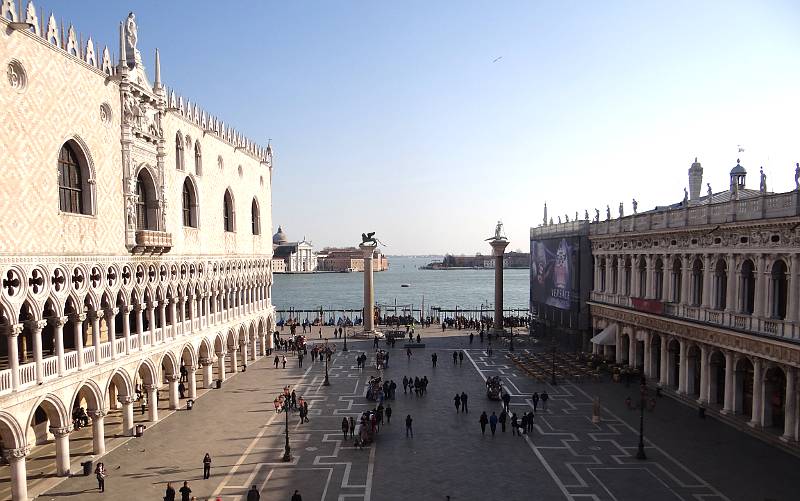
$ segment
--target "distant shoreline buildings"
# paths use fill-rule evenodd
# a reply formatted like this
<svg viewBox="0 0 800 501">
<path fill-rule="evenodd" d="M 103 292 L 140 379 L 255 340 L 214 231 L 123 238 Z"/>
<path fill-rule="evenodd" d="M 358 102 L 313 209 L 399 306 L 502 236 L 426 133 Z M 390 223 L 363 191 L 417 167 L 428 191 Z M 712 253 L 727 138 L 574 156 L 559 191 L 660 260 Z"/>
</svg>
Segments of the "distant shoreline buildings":
<svg viewBox="0 0 800 501">
<path fill-rule="evenodd" d="M 494 269 L 494 258 L 490 255 L 477 254 L 474 256 L 459 256 L 446 254 L 442 261 L 431 262 L 420 269 L 435 270 L 458 269 Z M 503 264 L 504 268 L 515 269 L 528 269 L 530 265 L 530 253 L 510 252 L 505 254 Z"/>
<path fill-rule="evenodd" d="M 364 256 L 362 251 L 355 247 L 338 248 L 326 247 L 318 254 L 319 267 L 318 270 L 328 272 L 363 272 L 363 264 Z M 388 270 L 389 266 L 388 258 L 381 253 L 376 251 L 373 260 L 373 271 L 377 272 Z"/>
<path fill-rule="evenodd" d="M 280 225 L 278 230 L 273 236 L 273 257 L 271 262 L 272 272 L 280 274 L 326 272 L 363 272 L 363 252 L 355 247 L 346 247 L 342 248 L 326 247 L 319 253 L 314 252 L 313 244 L 304 238 L 300 241 L 290 241 Z M 389 266 L 387 257 L 379 252 L 376 252 L 373 261 L 373 271 L 387 271 Z"/>
</svg>

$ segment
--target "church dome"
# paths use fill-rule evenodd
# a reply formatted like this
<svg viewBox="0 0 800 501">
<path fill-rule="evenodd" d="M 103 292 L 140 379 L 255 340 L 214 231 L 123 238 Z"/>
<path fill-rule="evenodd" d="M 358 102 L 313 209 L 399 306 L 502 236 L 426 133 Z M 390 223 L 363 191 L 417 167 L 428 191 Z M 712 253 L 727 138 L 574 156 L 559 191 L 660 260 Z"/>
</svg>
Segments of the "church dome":
<svg viewBox="0 0 800 501">
<path fill-rule="evenodd" d="M 741 160 L 737 159 L 737 165 L 731 169 L 730 174 L 733 175 L 742 175 L 746 174 L 746 169 L 742 166 L 740 165 L 740 161 Z"/>
<path fill-rule="evenodd" d="M 288 242 L 288 238 L 284 232 L 283 231 L 281 226 L 279 226 L 278 230 L 273 236 L 273 244 L 277 244 L 278 245 L 283 244 Z"/>
</svg>

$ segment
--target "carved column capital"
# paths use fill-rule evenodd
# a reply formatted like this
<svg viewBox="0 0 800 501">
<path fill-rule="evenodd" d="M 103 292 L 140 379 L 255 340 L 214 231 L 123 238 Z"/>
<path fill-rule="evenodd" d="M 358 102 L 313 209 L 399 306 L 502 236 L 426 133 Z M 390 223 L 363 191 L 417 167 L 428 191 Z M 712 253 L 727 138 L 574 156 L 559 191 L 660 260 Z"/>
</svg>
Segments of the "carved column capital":
<svg viewBox="0 0 800 501">
<path fill-rule="evenodd" d="M 30 320 L 24 322 L 24 326 L 28 328 L 33 331 L 41 331 L 47 324 L 47 320 Z"/>
<path fill-rule="evenodd" d="M 125 395 L 127 396 L 118 396 L 117 399 L 118 402 L 123 405 L 130 404 L 133 402 L 133 398 L 130 396 Z"/>
<path fill-rule="evenodd" d="M 51 317 L 47 319 L 49 325 L 53 326 L 54 327 L 60 327 L 66 324 L 69 319 L 69 317 L 65 316 L 57 316 L 55 317 Z"/>
<path fill-rule="evenodd" d="M 87 314 L 85 313 L 74 313 L 68 316 L 73 322 L 82 322 L 86 320 L 87 318 Z"/>
<path fill-rule="evenodd" d="M 98 310 L 100 311 L 89 311 L 88 313 L 84 314 L 85 318 L 93 322 L 102 318 L 102 310 Z"/>
<path fill-rule="evenodd" d="M 86 413 L 94 420 L 95 419 L 101 419 L 105 417 L 108 413 L 108 411 L 101 409 L 94 409 L 96 410 L 91 410 Z"/>
<path fill-rule="evenodd" d="M 178 382 L 180 379 L 180 375 L 172 374 L 171 375 L 167 375 L 164 377 L 168 380 L 167 381 L 174 383 L 174 382 Z"/>
<path fill-rule="evenodd" d="M 21 333 L 23 329 L 23 324 L 6 324 L 1 326 L 3 334 L 7 336 L 13 337 L 17 337 Z"/>
<path fill-rule="evenodd" d="M 3 449 L 3 455 L 6 460 L 10 462 L 13 460 L 19 460 L 25 458 L 29 454 L 31 450 L 30 446 L 27 445 L 25 446 L 13 449 Z"/>
<path fill-rule="evenodd" d="M 124 314 L 128 314 L 131 313 L 134 309 L 134 307 L 130 305 L 127 305 L 123 307 L 119 310 Z"/>
<path fill-rule="evenodd" d="M 57 438 L 61 438 L 68 435 L 73 429 L 69 426 L 50 426 L 49 431 Z"/>
<path fill-rule="evenodd" d="M 213 365 L 213 361 L 211 359 L 207 358 L 200 358 L 199 361 L 200 365 L 205 366 Z"/>
<path fill-rule="evenodd" d="M 104 311 L 104 317 L 107 319 L 111 319 L 119 313 L 119 308 L 109 308 Z"/>
<path fill-rule="evenodd" d="M 150 385 L 146 384 L 142 386 L 143 390 L 147 393 L 151 393 L 153 391 L 157 391 L 159 386 L 151 384 Z"/>
</svg>

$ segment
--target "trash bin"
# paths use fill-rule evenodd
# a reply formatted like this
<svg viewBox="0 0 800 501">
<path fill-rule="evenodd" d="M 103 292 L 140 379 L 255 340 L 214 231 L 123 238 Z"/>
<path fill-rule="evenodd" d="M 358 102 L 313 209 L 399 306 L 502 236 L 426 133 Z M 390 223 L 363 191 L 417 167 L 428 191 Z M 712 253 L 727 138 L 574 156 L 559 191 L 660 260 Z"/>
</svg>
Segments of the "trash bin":
<svg viewBox="0 0 800 501">
<path fill-rule="evenodd" d="M 223 380 L 220 379 L 216 380 L 216 388 L 219 389 L 220 389 L 222 385 L 222 381 Z"/>
<path fill-rule="evenodd" d="M 138 437 L 142 437 L 146 426 L 141 424 L 137 424 L 135 427 L 135 436 Z"/>
<path fill-rule="evenodd" d="M 91 475 L 92 471 L 92 461 L 86 461 L 81 463 L 83 474 L 84 476 L 88 476 Z"/>
<path fill-rule="evenodd" d="M 186 404 L 187 411 L 188 410 L 192 410 L 194 404 L 194 400 L 193 399 L 189 399 Z"/>
<path fill-rule="evenodd" d="M 704 419 L 706 414 L 706 410 L 704 406 L 703 408 L 702 406 L 698 408 L 698 417 L 702 419 Z"/>
</svg>

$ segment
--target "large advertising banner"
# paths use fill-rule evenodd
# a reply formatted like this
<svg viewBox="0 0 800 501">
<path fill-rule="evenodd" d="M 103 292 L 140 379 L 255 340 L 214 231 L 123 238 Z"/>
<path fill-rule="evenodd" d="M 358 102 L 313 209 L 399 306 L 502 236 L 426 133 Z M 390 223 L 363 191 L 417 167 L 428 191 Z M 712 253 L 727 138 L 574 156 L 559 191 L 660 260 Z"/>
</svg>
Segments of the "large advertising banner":
<svg viewBox="0 0 800 501">
<path fill-rule="evenodd" d="M 573 295 L 576 302 L 579 298 L 578 293 L 577 280 L 579 272 L 577 259 L 578 249 L 578 240 L 573 238 L 556 238 L 539 241 L 531 241 L 531 301 L 542 303 L 561 309 L 568 310 L 573 306 Z"/>
</svg>

